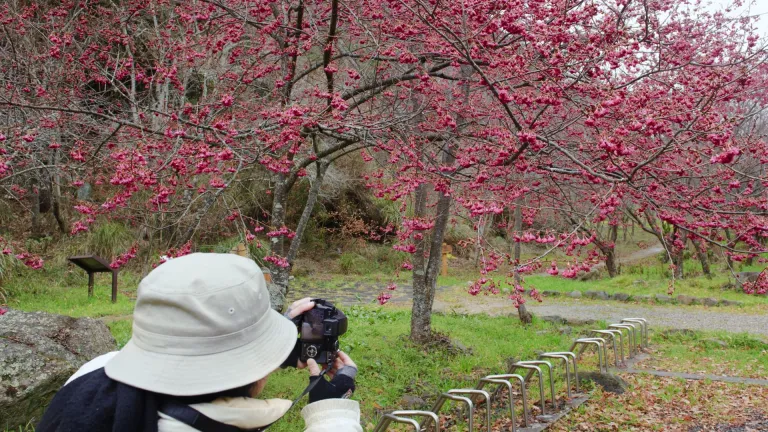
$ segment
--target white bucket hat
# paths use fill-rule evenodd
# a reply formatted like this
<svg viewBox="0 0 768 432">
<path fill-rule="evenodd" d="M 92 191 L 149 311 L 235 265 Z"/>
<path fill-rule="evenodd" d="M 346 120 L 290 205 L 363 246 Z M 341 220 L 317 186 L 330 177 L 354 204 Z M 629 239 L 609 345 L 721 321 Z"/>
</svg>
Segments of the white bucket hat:
<svg viewBox="0 0 768 432">
<path fill-rule="evenodd" d="M 201 395 L 239 387 L 255 382 L 277 369 L 288 356 L 296 344 L 297 332 L 295 325 L 270 307 L 269 297 L 262 271 L 252 260 L 232 254 L 210 254 L 196 253 L 171 260 L 161 265 L 144 278 L 139 285 L 137 302 L 135 307 L 132 338 L 122 350 L 105 365 L 105 372 L 112 379 L 144 390 L 178 396 Z"/>
</svg>

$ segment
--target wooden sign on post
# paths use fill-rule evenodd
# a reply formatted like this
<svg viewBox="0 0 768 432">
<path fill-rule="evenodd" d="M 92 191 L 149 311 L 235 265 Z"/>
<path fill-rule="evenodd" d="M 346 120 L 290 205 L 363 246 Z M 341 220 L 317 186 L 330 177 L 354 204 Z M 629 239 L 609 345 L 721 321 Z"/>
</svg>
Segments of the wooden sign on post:
<svg viewBox="0 0 768 432">
<path fill-rule="evenodd" d="M 442 255 L 441 274 L 443 276 L 447 276 L 448 274 L 447 270 L 448 266 L 447 264 L 448 256 L 449 255 L 451 254 L 452 250 L 452 246 L 451 246 L 447 244 L 443 243 L 441 253 L 442 251 Z"/>
<path fill-rule="evenodd" d="M 101 272 L 108 272 L 112 273 L 112 301 L 114 304 L 117 300 L 117 290 L 118 280 L 117 278 L 119 270 L 111 268 L 109 263 L 104 259 L 95 255 L 86 255 L 80 256 L 69 257 L 68 260 L 84 270 L 88 273 L 88 296 L 92 298 L 94 289 L 94 274 Z"/>
</svg>

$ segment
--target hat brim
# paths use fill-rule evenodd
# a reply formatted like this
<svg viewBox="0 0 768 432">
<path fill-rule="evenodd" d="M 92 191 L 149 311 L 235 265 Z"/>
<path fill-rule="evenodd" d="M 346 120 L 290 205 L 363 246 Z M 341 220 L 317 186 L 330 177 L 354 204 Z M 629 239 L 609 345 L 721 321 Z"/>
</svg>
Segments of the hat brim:
<svg viewBox="0 0 768 432">
<path fill-rule="evenodd" d="M 297 342 L 297 330 L 295 324 L 270 308 L 265 324 L 265 330 L 254 340 L 240 347 L 216 354 L 194 356 L 172 355 L 148 351 L 136 345 L 132 339 L 105 365 L 105 373 L 112 379 L 131 386 L 152 392 L 178 396 L 187 396 L 207 394 L 240 387 L 255 382 L 268 375 L 282 364 L 289 355 Z"/>
</svg>

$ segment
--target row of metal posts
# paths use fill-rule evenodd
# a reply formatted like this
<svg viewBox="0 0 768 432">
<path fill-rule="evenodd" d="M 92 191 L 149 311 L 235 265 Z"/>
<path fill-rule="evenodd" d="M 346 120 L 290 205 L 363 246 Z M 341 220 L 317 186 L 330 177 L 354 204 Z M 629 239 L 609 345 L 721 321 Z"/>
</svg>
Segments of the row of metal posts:
<svg viewBox="0 0 768 432">
<path fill-rule="evenodd" d="M 446 402 L 453 401 L 465 404 L 467 408 L 467 426 L 469 432 L 474 431 L 474 415 L 476 399 L 484 400 L 486 407 L 486 431 L 491 432 L 491 412 L 492 400 L 498 393 L 490 393 L 483 388 L 490 385 L 498 385 L 498 390 L 507 389 L 509 396 L 508 406 L 512 432 L 517 430 L 513 390 L 519 383 L 523 409 L 523 426 L 528 427 L 532 424 L 526 388 L 534 374 L 538 377 L 541 414 L 546 415 L 545 391 L 542 366 L 546 368 L 548 373 L 553 412 L 559 410 L 555 390 L 552 364 L 549 360 L 562 360 L 565 371 L 565 385 L 567 397 L 571 399 L 571 369 L 572 367 L 575 391 L 579 393 L 579 384 L 577 360 L 587 347 L 595 346 L 598 354 L 598 367 L 600 372 L 608 373 L 608 339 L 610 339 L 616 366 L 619 367 L 624 361 L 624 331 L 626 331 L 628 354 L 627 358 L 632 358 L 644 347 L 648 347 L 648 322 L 643 318 L 626 318 L 617 323 L 609 325 L 607 330 L 591 330 L 586 338 L 580 338 L 575 340 L 570 350 L 565 352 L 548 352 L 540 354 L 537 360 L 519 361 L 511 364 L 506 374 L 490 375 L 480 379 L 475 388 L 452 389 L 440 395 L 430 411 L 412 410 L 398 410 L 383 415 L 373 432 L 383 432 L 393 423 L 400 423 L 412 426 L 416 431 L 427 430 L 440 431 L 440 422 L 438 414 Z M 514 373 L 520 369 L 529 371 L 524 375 Z"/>
</svg>

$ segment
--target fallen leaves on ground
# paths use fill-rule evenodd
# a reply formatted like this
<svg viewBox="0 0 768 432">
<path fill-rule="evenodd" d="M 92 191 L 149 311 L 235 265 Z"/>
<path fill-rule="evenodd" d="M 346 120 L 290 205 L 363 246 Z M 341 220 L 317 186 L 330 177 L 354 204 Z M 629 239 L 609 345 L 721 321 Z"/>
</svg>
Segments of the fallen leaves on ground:
<svg viewBox="0 0 768 432">
<path fill-rule="evenodd" d="M 552 431 L 682 431 L 686 432 L 722 430 L 738 430 L 746 432 L 750 430 L 750 422 L 758 425 L 768 418 L 768 387 L 738 385 L 719 382 L 696 381 L 641 375 L 622 374 L 623 378 L 630 384 L 630 390 L 620 396 L 599 391 L 584 405 L 553 426 Z"/>
</svg>

